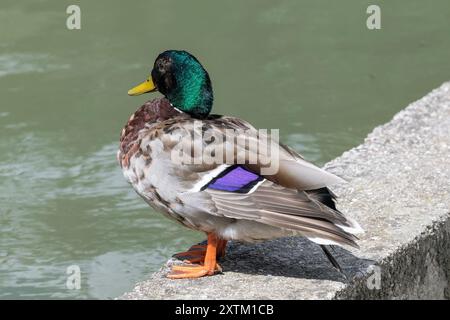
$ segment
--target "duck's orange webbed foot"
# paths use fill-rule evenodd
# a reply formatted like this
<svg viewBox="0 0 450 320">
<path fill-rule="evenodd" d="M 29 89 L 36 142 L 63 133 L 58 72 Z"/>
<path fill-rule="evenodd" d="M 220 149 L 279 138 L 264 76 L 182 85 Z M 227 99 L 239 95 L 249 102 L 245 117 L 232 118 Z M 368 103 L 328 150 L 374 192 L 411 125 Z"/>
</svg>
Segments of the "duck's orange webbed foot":
<svg viewBox="0 0 450 320">
<path fill-rule="evenodd" d="M 172 256 L 187 263 L 194 264 L 198 264 L 197 263 L 201 264 L 204 260 L 206 255 L 207 245 L 192 245 L 187 251 L 178 253 Z M 216 257 L 217 259 L 222 258 L 225 256 L 227 241 L 228 240 L 218 239 L 217 238 Z"/>
<path fill-rule="evenodd" d="M 182 260 L 188 263 L 198 263 L 203 262 L 206 254 L 206 250 L 207 246 L 205 245 L 192 245 L 188 250 L 188 251 L 178 253 L 172 256 L 180 260 Z"/>
<path fill-rule="evenodd" d="M 205 276 L 211 276 L 222 271 L 222 268 L 216 262 L 214 266 L 198 265 L 176 265 L 172 266 L 171 272 L 167 276 L 168 278 L 173 279 L 199 278 Z"/>
<path fill-rule="evenodd" d="M 201 265 L 173 265 L 171 271 L 167 277 L 173 279 L 196 278 L 213 275 L 218 272 L 222 270 L 220 266 L 216 261 L 218 244 L 220 242 L 214 234 L 210 233 L 208 236 L 208 243 L 206 246 L 206 251 L 200 250 L 191 250 L 192 248 L 188 251 L 175 255 L 177 257 L 192 256 L 192 253 L 198 251 L 197 256 L 188 260 L 190 263 L 197 262 Z M 203 252 L 204 256 L 203 255 L 199 252 Z"/>
</svg>

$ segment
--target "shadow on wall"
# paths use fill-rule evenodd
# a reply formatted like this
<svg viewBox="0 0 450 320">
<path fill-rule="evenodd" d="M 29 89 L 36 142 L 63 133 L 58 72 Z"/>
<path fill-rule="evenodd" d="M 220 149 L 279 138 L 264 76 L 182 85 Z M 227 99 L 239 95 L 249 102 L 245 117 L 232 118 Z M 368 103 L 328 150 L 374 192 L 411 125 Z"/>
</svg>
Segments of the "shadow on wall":
<svg viewBox="0 0 450 320">
<path fill-rule="evenodd" d="M 343 282 L 366 275 L 369 267 L 376 262 L 366 259 L 361 259 L 355 256 L 346 249 L 336 246 L 332 246 L 330 251 L 336 259 L 342 268 L 348 280 L 338 271 L 333 267 L 323 252 L 319 245 L 301 237 L 288 237 L 255 244 L 247 244 L 233 241 L 228 244 L 226 256 L 219 261 L 220 264 L 225 272 L 231 271 L 235 272 L 258 275 L 266 275 L 312 279 L 326 280 Z"/>
</svg>

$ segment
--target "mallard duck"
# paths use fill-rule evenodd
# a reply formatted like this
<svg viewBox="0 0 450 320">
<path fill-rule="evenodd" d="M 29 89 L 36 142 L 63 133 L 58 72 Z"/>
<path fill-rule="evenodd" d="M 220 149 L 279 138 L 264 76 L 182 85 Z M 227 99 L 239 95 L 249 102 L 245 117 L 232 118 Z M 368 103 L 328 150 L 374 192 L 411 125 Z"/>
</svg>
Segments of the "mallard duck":
<svg viewBox="0 0 450 320">
<path fill-rule="evenodd" d="M 125 177 L 136 191 L 150 206 L 186 227 L 207 233 L 207 245 L 194 245 L 187 251 L 174 255 L 187 263 L 173 266 L 167 277 L 175 279 L 208 276 L 222 271 L 216 260 L 224 255 L 228 240 L 254 242 L 289 236 L 303 236 L 321 245 L 325 253 L 335 267 L 340 267 L 328 250 L 327 245 L 346 245 L 357 247 L 355 234 L 362 231 L 357 222 L 344 216 L 335 206 L 335 196 L 328 187 L 344 181 L 340 178 L 313 165 L 289 147 L 269 139 L 269 145 L 276 147 L 273 154 L 253 146 L 247 141 L 260 143 L 269 136 L 256 130 L 250 123 L 235 117 L 210 114 L 213 104 L 213 90 L 208 72 L 194 56 L 186 51 L 168 50 L 158 55 L 150 75 L 145 81 L 127 92 L 131 96 L 158 91 L 164 96 L 148 101 L 132 114 L 121 133 L 119 150 L 117 156 Z M 214 145 L 212 153 L 216 161 L 207 161 L 197 154 L 196 147 L 206 151 L 210 145 Z M 276 162 L 277 172 L 263 171 Z M 179 161 L 179 153 L 185 147 L 190 147 L 183 154 L 183 161 Z M 207 139 L 205 133 L 210 133 Z"/>
</svg>

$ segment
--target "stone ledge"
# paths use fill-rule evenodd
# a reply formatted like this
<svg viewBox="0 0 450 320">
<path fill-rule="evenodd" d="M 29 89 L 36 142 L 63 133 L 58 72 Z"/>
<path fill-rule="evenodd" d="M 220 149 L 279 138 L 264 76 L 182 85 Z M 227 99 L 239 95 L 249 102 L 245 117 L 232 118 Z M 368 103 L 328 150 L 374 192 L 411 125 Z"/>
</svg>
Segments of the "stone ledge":
<svg viewBox="0 0 450 320">
<path fill-rule="evenodd" d="M 447 82 L 394 116 L 390 122 L 374 129 L 363 144 L 346 152 L 340 157 L 327 164 L 326 169 L 346 179 L 350 183 L 332 188 L 338 195 L 338 207 L 347 215 L 357 220 L 366 231 L 360 238 L 360 250 L 336 248 L 334 254 L 350 281 L 346 281 L 329 263 L 317 245 L 301 238 L 284 238 L 253 245 L 230 243 L 226 257 L 221 263 L 225 274 L 193 280 L 169 280 L 164 278 L 169 265 L 177 261 L 171 260 L 147 280 L 137 284 L 131 292 L 122 295 L 119 299 L 383 299 L 418 299 L 423 298 L 450 299 L 450 82 Z M 379 278 L 379 289 L 368 284 L 377 284 Z"/>
</svg>

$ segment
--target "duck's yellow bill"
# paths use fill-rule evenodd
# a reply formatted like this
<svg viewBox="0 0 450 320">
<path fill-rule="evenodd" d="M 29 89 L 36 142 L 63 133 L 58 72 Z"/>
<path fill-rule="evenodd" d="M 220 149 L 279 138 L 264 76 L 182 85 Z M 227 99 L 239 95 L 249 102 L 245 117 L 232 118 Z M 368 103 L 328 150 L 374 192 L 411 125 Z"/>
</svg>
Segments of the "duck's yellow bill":
<svg viewBox="0 0 450 320">
<path fill-rule="evenodd" d="M 153 82 L 151 78 L 148 78 L 147 80 L 131 89 L 128 91 L 128 95 L 133 96 L 140 95 L 146 93 L 151 92 L 156 90 L 156 87 Z"/>
</svg>

